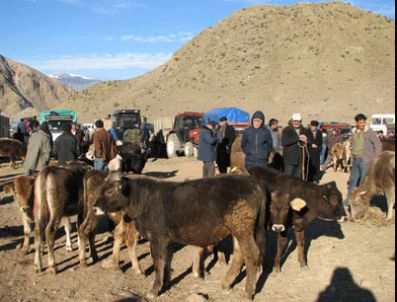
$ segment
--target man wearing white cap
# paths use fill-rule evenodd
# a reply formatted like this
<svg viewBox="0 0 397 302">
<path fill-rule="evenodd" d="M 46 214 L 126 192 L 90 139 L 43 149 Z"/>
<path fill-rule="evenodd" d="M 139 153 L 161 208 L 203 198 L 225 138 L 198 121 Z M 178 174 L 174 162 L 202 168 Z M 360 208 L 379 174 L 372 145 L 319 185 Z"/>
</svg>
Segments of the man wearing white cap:
<svg viewBox="0 0 397 302">
<path fill-rule="evenodd" d="M 297 178 L 306 179 L 307 167 L 304 167 L 306 161 L 307 163 L 307 150 L 305 147 L 309 143 L 306 131 L 302 125 L 302 116 L 298 113 L 294 113 L 291 119 L 291 124 L 283 130 L 282 138 L 283 152 L 284 161 L 285 167 L 285 173 L 289 175 Z"/>
</svg>

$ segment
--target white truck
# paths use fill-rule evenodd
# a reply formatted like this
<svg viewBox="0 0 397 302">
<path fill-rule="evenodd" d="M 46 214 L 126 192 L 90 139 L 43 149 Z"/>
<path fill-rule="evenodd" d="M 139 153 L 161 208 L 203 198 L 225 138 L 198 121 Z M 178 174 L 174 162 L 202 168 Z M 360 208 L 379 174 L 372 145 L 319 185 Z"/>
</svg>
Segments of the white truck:
<svg viewBox="0 0 397 302">
<path fill-rule="evenodd" d="M 371 116 L 371 121 L 370 128 L 376 132 L 381 131 L 383 131 L 385 136 L 388 137 L 388 125 L 396 124 L 395 123 L 395 114 L 375 114 Z"/>
</svg>

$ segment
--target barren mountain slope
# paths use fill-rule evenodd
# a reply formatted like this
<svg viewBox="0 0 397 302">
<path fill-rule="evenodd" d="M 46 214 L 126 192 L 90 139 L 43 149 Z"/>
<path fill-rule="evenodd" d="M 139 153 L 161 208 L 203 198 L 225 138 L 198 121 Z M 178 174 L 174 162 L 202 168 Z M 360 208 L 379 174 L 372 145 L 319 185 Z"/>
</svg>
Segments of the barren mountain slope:
<svg viewBox="0 0 397 302">
<path fill-rule="evenodd" d="M 31 68 L 25 65 L 15 62 L 0 55 L 0 108 L 13 117 L 23 115 L 23 112 L 36 113 L 58 105 L 62 102 L 69 100 L 75 97 L 73 90 L 64 86 L 63 84 L 56 80 L 51 79 L 38 71 Z"/>
<path fill-rule="evenodd" d="M 369 114 L 377 112 L 394 112 L 395 84 L 395 22 L 345 3 L 323 3 L 319 4 L 300 4 L 293 6 L 255 6 L 239 11 L 217 25 L 204 31 L 178 51 L 166 64 L 138 78 L 124 81 L 104 82 L 86 90 L 73 101 L 61 105 L 67 108 L 75 108 L 85 120 L 102 117 L 118 108 L 139 108 L 149 117 L 173 114 L 183 110 L 205 111 L 217 106 L 238 106 L 250 111 L 258 109 L 264 110 L 267 116 L 278 116 L 284 123 L 295 110 L 303 113 L 306 119 L 314 118 L 350 121 L 351 117 L 359 111 Z"/>
</svg>

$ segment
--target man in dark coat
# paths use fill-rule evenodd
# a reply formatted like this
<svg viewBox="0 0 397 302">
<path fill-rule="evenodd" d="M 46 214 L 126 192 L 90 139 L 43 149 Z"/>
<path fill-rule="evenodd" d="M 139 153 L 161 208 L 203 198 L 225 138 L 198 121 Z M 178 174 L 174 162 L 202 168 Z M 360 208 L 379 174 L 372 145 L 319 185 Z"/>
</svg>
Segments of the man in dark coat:
<svg viewBox="0 0 397 302">
<path fill-rule="evenodd" d="M 216 159 L 220 174 L 226 174 L 227 170 L 230 165 L 231 148 L 235 140 L 236 136 L 235 131 L 233 127 L 229 125 L 226 117 L 222 117 L 219 124 L 219 128 L 217 132 L 218 143 L 217 148 L 217 159 Z"/>
<path fill-rule="evenodd" d="M 319 184 L 321 177 L 321 172 L 320 168 L 321 164 L 321 156 L 323 140 L 322 133 L 319 129 L 318 131 L 319 121 L 312 121 L 307 132 L 308 140 L 312 143 L 308 145 L 309 149 L 310 159 L 309 178 L 309 182 L 310 181 L 314 183 Z"/>
<path fill-rule="evenodd" d="M 273 144 L 272 136 L 270 132 L 265 126 L 265 117 L 262 111 L 256 111 L 252 117 L 251 122 L 251 127 L 244 130 L 241 142 L 241 146 L 244 153 L 246 155 L 245 160 L 245 166 L 249 168 L 257 166 L 267 167 L 269 162 L 269 157 L 271 150 L 272 152 Z"/>
<path fill-rule="evenodd" d="M 306 179 L 307 171 L 307 161 L 308 157 L 307 146 L 310 143 L 307 136 L 306 131 L 302 125 L 302 118 L 300 114 L 297 113 L 292 116 L 291 123 L 283 130 L 282 137 L 283 153 L 285 169 L 284 168 L 285 173 L 293 177 L 302 179 Z"/>
<path fill-rule="evenodd" d="M 217 137 L 214 132 L 216 126 L 216 122 L 212 121 L 207 121 L 207 125 L 203 126 L 200 132 L 199 145 L 198 160 L 204 162 L 203 171 L 203 178 L 211 177 L 215 176 L 215 165 L 214 163 L 216 159 L 216 146 L 218 142 Z"/>
<path fill-rule="evenodd" d="M 77 159 L 80 155 L 80 145 L 78 141 L 75 136 L 71 132 L 71 124 L 64 124 L 64 133 L 55 140 L 53 152 L 58 161 L 58 165 L 61 167 L 65 166 L 68 161 L 72 161 Z"/>
</svg>

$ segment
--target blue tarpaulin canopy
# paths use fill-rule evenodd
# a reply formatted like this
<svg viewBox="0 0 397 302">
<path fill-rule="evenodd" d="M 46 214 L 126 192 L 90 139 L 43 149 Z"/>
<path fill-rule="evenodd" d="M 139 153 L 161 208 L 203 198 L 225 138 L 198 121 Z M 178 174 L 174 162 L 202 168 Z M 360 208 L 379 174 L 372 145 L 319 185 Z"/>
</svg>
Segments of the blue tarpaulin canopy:
<svg viewBox="0 0 397 302">
<path fill-rule="evenodd" d="M 204 118 L 205 122 L 212 121 L 219 122 L 220 118 L 225 117 L 228 119 L 228 123 L 231 124 L 245 124 L 250 123 L 250 114 L 247 112 L 238 108 L 232 107 L 228 108 L 216 108 L 206 113 L 205 112 Z"/>
</svg>

